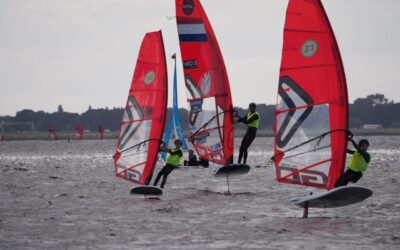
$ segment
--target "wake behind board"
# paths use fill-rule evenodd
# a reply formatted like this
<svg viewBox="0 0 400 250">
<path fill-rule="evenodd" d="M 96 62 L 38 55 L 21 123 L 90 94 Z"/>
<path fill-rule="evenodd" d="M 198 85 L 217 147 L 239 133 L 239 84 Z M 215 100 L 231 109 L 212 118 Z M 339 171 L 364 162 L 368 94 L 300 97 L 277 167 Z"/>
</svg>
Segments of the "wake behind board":
<svg viewBox="0 0 400 250">
<path fill-rule="evenodd" d="M 320 193 L 313 195 L 305 196 L 292 199 L 292 202 L 296 205 L 304 208 L 308 202 L 308 207 L 323 208 L 330 208 L 351 205 L 362 201 L 368 198 L 373 194 L 372 190 L 364 187 L 358 186 L 344 186 L 337 188 L 333 189 L 326 192 Z"/>
<path fill-rule="evenodd" d="M 130 190 L 130 194 L 135 195 L 142 195 L 157 196 L 161 196 L 163 193 L 162 189 L 158 187 L 154 186 L 153 186 L 143 185 L 145 186 L 140 186 L 134 187 Z"/>
<path fill-rule="evenodd" d="M 238 164 L 228 164 L 230 165 L 226 165 L 216 170 L 214 174 L 214 177 L 226 177 L 227 175 L 232 176 L 237 176 L 246 174 L 250 171 L 250 167 L 248 165 Z"/>
</svg>

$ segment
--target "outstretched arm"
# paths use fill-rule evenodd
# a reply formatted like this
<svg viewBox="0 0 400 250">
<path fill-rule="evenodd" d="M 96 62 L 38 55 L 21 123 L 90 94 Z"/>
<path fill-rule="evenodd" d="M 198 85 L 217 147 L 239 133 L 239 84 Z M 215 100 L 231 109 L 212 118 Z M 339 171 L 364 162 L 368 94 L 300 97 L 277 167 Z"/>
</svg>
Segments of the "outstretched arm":
<svg viewBox="0 0 400 250">
<path fill-rule="evenodd" d="M 357 143 L 352 139 L 350 139 L 350 140 L 354 147 L 357 151 L 358 152 L 363 156 L 364 160 L 368 163 L 370 162 L 370 157 L 369 153 L 365 152 L 366 151 L 361 150 Z"/>
<path fill-rule="evenodd" d="M 352 135 L 351 131 L 347 131 L 347 140 L 352 142 L 353 146 L 355 145 L 353 139 L 352 139 L 353 137 L 353 133 Z M 354 154 L 356 151 L 348 149 L 347 148 L 347 153 L 350 154 Z"/>
<path fill-rule="evenodd" d="M 238 114 L 237 116 L 238 120 L 236 121 L 240 122 L 244 122 L 245 119 L 246 121 L 246 116 L 242 117 L 241 118 Z"/>
<path fill-rule="evenodd" d="M 355 149 L 356 149 L 359 153 L 360 149 L 356 142 L 352 139 L 350 139 L 350 141 Z"/>
</svg>

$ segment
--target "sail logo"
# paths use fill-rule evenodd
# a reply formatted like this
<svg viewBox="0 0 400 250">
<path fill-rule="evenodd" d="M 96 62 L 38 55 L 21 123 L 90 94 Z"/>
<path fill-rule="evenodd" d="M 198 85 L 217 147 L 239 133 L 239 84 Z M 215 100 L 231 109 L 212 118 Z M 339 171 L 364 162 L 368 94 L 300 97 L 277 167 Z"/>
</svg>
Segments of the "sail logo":
<svg viewBox="0 0 400 250">
<path fill-rule="evenodd" d="M 125 179 L 135 182 L 139 182 L 141 178 L 141 174 L 138 172 L 132 169 L 127 169 L 129 170 L 125 170 L 117 174 L 117 176 L 118 176 Z"/>
<path fill-rule="evenodd" d="M 190 139 L 193 140 L 198 144 L 202 144 L 206 143 L 206 138 L 210 136 L 209 132 L 202 132 L 200 133 L 194 134 L 194 138 Z"/>
<path fill-rule="evenodd" d="M 277 134 L 277 144 L 279 148 L 283 148 L 287 145 L 298 129 L 307 118 L 310 114 L 313 109 L 313 99 L 297 84 L 290 78 L 286 76 L 282 76 L 279 82 L 278 93 L 287 108 L 286 110 L 278 115 L 284 115 L 283 121 L 280 123 Z"/>
<path fill-rule="evenodd" d="M 197 100 L 193 100 L 190 102 L 191 112 L 192 113 L 198 113 L 202 111 L 202 108 L 203 100 L 201 99 Z"/>
<path fill-rule="evenodd" d="M 183 68 L 186 69 L 194 69 L 198 68 L 198 64 L 197 60 L 186 60 L 188 61 L 183 61 Z"/>
<path fill-rule="evenodd" d="M 153 83 L 153 82 L 155 78 L 155 73 L 154 71 L 151 71 L 147 72 L 144 79 L 144 83 L 148 85 Z"/>
<path fill-rule="evenodd" d="M 182 6 L 182 11 L 187 15 L 191 15 L 193 13 L 194 9 L 194 4 L 193 0 L 184 0 Z"/>
<path fill-rule="evenodd" d="M 210 72 L 205 72 L 207 73 L 203 74 L 200 80 L 200 84 L 203 95 L 203 96 L 207 96 L 210 92 L 211 88 L 211 76 Z"/>
<path fill-rule="evenodd" d="M 201 97 L 203 96 L 202 91 L 197 85 L 197 84 L 192 78 L 190 75 L 186 74 L 185 77 L 186 87 L 192 98 L 196 98 L 196 100 L 194 100 L 190 101 L 190 106 L 191 108 L 189 116 L 189 122 L 191 126 L 194 126 L 196 122 L 198 115 L 202 110 L 203 99 L 202 101 Z"/>
<path fill-rule="evenodd" d="M 313 57 L 316 53 L 318 49 L 318 45 L 316 41 L 312 40 L 307 40 L 302 46 L 301 51 L 302 55 L 307 58 Z"/>
<path fill-rule="evenodd" d="M 179 38 L 180 42 L 207 42 L 208 40 L 206 29 L 203 23 L 199 22 L 197 23 L 178 23 L 178 30 Z"/>
<path fill-rule="evenodd" d="M 305 185 L 319 187 L 324 188 L 327 186 L 328 182 L 328 176 L 324 173 L 320 171 L 312 170 L 309 169 L 305 170 L 299 170 L 299 169 L 295 167 L 285 166 L 279 166 L 278 169 L 278 175 L 279 173 L 278 179 L 279 181 L 292 183 Z M 284 176 L 283 172 L 287 173 L 288 172 L 291 174 Z"/>
<path fill-rule="evenodd" d="M 136 100 L 133 96 L 129 96 L 127 102 L 125 112 L 123 117 L 123 121 L 129 121 L 140 120 L 144 118 L 144 114 L 143 111 Z M 121 132 L 119 144 L 118 149 L 121 151 L 123 151 L 138 130 L 142 124 L 141 122 L 132 123 L 130 122 L 121 128 Z"/>
<path fill-rule="evenodd" d="M 218 159 L 217 157 L 221 157 L 222 155 L 222 151 L 219 150 L 219 151 L 212 152 L 211 155 L 213 158 L 217 158 Z"/>
<path fill-rule="evenodd" d="M 211 148 L 214 150 L 220 149 L 221 148 L 221 144 L 219 141 L 218 143 L 211 145 Z"/>
</svg>

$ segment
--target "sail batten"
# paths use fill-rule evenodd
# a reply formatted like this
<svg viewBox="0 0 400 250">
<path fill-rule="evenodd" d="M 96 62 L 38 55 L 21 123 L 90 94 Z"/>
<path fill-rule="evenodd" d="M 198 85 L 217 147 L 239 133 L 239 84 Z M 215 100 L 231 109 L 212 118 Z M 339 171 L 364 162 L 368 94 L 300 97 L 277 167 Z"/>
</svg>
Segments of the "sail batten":
<svg viewBox="0 0 400 250">
<path fill-rule="evenodd" d="M 343 171 L 344 167 L 347 142 L 346 138 L 348 118 L 348 106 L 347 87 L 342 63 L 337 43 L 328 19 L 320 0 L 289 0 L 284 30 L 284 39 L 278 91 L 278 99 L 275 114 L 274 132 L 275 136 L 275 154 L 273 158 L 275 163 L 277 178 L 280 182 L 327 189 L 333 188 L 336 181 Z"/>
</svg>

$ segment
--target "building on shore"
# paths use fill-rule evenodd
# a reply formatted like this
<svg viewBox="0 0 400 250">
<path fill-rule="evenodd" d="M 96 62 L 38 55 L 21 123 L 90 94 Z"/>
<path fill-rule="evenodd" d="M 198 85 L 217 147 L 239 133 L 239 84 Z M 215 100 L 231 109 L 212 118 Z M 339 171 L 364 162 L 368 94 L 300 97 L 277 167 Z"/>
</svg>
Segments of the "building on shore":
<svg viewBox="0 0 400 250">
<path fill-rule="evenodd" d="M 362 127 L 362 129 L 372 129 L 370 130 L 377 129 L 381 129 L 384 127 L 380 124 L 363 124 Z"/>
</svg>

